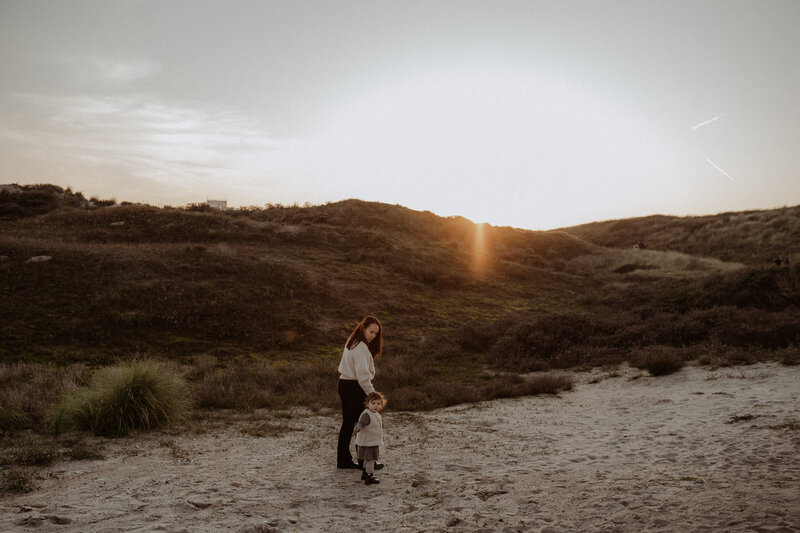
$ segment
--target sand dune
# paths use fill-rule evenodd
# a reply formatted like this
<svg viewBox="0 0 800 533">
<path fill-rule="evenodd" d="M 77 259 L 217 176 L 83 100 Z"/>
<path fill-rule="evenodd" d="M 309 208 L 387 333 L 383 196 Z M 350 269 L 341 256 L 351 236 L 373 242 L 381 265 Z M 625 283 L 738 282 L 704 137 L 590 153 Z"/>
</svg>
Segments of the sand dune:
<svg viewBox="0 0 800 533">
<path fill-rule="evenodd" d="M 106 447 L 107 460 L 60 463 L 45 469 L 37 492 L 0 500 L 0 531 L 242 531 L 485 531 L 489 532 L 662 531 L 800 531 L 800 367 L 762 364 L 713 370 L 691 367 L 671 376 L 652 378 L 635 369 L 576 374 L 577 389 L 559 396 L 502 400 L 421 413 L 387 412 L 385 463 L 380 485 L 364 486 L 357 472 L 334 469 L 337 415 L 294 415 L 288 422 L 292 429 L 276 437 L 253 437 L 241 430 L 261 422 L 242 422 L 202 434 L 150 435 L 110 442 Z"/>
</svg>

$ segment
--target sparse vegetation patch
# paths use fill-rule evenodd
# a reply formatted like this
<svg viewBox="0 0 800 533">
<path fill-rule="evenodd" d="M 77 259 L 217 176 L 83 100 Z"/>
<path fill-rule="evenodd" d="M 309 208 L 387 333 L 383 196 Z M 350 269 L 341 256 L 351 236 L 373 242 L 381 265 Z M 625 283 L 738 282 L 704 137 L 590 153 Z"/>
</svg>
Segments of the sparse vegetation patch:
<svg viewBox="0 0 800 533">
<path fill-rule="evenodd" d="M 4 470 L 0 472 L 0 495 L 8 493 L 25 493 L 33 491 L 36 487 L 35 483 L 33 479 L 33 475 L 30 471 L 16 470 Z"/>
</svg>

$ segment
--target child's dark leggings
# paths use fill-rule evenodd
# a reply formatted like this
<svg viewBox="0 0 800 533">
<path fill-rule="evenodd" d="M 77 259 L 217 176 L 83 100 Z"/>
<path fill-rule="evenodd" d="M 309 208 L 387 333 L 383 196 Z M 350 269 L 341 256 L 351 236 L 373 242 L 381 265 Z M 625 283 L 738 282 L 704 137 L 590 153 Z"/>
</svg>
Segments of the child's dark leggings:
<svg viewBox="0 0 800 533">
<path fill-rule="evenodd" d="M 340 379 L 338 386 L 338 393 L 340 397 L 342 406 L 342 423 L 338 438 L 337 461 L 338 466 L 351 464 L 353 460 L 350 449 L 350 444 L 355 426 L 360 416 L 364 409 L 364 402 L 366 395 L 357 380 L 348 380 Z"/>
</svg>

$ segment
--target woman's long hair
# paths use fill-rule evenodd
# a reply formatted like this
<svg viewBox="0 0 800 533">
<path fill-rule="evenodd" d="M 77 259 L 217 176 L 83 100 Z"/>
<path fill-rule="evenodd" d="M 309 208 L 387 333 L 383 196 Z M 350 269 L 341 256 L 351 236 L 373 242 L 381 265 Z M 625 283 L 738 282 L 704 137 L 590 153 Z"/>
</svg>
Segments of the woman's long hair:
<svg viewBox="0 0 800 533">
<path fill-rule="evenodd" d="M 382 339 L 383 329 L 378 319 L 374 316 L 368 315 L 356 326 L 348 338 L 346 345 L 347 349 L 352 349 L 360 342 L 364 342 L 367 346 L 374 359 L 380 357 L 382 350 Z M 368 343 L 365 336 L 365 331 L 371 324 L 377 324 L 379 329 L 377 334 L 373 340 Z"/>
</svg>

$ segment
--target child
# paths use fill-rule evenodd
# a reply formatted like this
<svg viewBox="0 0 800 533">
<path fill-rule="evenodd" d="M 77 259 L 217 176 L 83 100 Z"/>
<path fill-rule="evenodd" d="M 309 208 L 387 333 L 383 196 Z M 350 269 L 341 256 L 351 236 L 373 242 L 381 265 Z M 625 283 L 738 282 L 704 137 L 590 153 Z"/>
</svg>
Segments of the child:
<svg viewBox="0 0 800 533">
<path fill-rule="evenodd" d="M 383 445 L 383 433 L 382 420 L 379 411 L 384 408 L 387 402 L 383 394 L 377 391 L 369 393 L 364 401 L 366 408 L 362 413 L 355 428 L 356 436 L 355 442 L 359 459 L 364 461 L 364 469 L 361 479 L 368 485 L 380 483 L 374 476 L 375 463 L 379 456 L 379 446 Z"/>
</svg>

